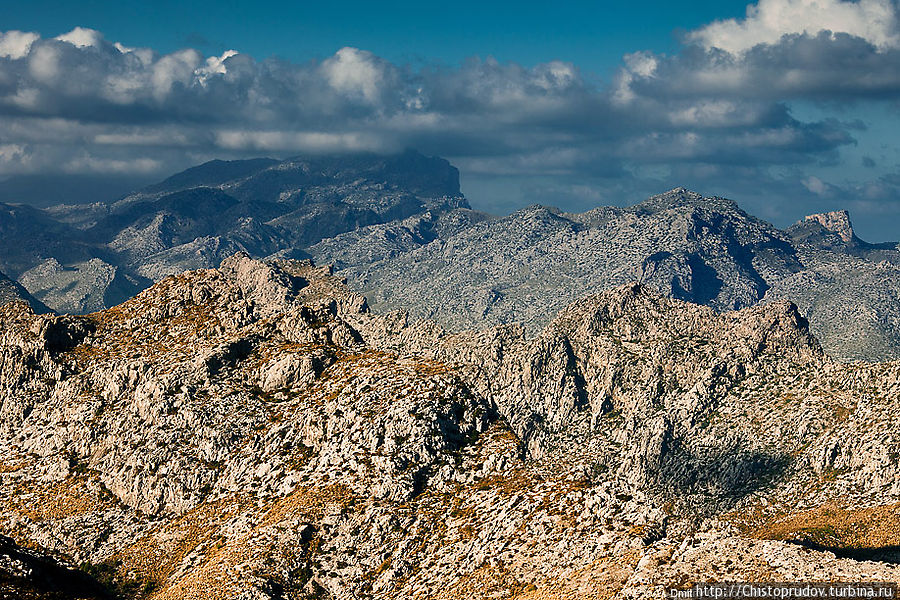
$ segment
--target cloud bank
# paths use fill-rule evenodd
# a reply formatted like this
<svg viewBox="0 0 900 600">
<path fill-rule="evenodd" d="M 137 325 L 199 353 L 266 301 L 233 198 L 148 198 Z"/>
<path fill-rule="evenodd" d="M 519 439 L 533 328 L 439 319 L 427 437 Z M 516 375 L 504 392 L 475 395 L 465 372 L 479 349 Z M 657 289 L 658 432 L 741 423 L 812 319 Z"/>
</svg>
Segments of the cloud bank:
<svg viewBox="0 0 900 600">
<path fill-rule="evenodd" d="M 0 32 L 0 174 L 47 172 L 80 173 L 164 173 L 208 158 L 364 151 L 387 152 L 409 147 L 450 157 L 474 177 L 535 176 L 571 179 L 574 190 L 599 182 L 621 191 L 638 180 L 747 181 L 777 189 L 774 179 L 792 177 L 791 190 L 821 198 L 829 186 L 812 184 L 802 171 L 809 166 L 839 162 L 842 149 L 853 147 L 867 123 L 852 108 L 872 101 L 894 105 L 900 92 L 900 45 L 897 6 L 888 0 L 763 0 L 748 7 L 746 19 L 715 22 L 685 35 L 682 47 L 672 56 L 639 51 L 626 56 L 613 81 L 599 84 L 572 63 L 553 61 L 531 67 L 476 57 L 458 66 L 433 65 L 422 68 L 393 64 L 363 49 L 344 47 L 325 59 L 298 64 L 275 59 L 257 60 L 235 49 L 210 57 L 190 48 L 167 54 L 108 41 L 101 33 L 81 27 L 52 39 L 21 31 Z M 806 121 L 793 113 L 792 102 L 828 103 L 834 115 Z"/>
</svg>

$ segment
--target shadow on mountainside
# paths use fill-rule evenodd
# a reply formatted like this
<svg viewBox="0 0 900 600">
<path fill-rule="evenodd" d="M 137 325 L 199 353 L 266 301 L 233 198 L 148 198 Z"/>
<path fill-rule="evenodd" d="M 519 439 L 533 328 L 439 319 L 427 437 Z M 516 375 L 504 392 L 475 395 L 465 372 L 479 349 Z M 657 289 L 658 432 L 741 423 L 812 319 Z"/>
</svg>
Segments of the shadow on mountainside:
<svg viewBox="0 0 900 600">
<path fill-rule="evenodd" d="M 767 487 L 784 472 L 790 463 L 790 457 L 755 449 L 748 449 L 738 444 L 723 447 L 701 448 L 688 448 L 676 440 L 670 452 L 665 455 L 660 467 L 655 474 L 655 484 L 664 491 L 680 495 L 697 493 L 712 496 L 720 500 L 731 502 L 738 500 Z"/>
<path fill-rule="evenodd" d="M 845 558 L 860 561 L 873 561 L 894 564 L 900 564 L 900 545 L 896 545 L 880 547 L 856 547 L 836 546 L 818 543 L 807 539 L 801 539 L 799 540 L 785 540 L 789 543 L 795 544 L 811 550 L 831 552 L 838 558 Z"/>
<path fill-rule="evenodd" d="M 11 570 L 0 563 L 0 600 L 114 600 L 119 594 L 102 584 L 86 572 L 68 568 L 52 559 L 16 545 L 12 539 L 0 535 L 0 561 L 13 565 L 21 565 L 21 571 Z"/>
</svg>

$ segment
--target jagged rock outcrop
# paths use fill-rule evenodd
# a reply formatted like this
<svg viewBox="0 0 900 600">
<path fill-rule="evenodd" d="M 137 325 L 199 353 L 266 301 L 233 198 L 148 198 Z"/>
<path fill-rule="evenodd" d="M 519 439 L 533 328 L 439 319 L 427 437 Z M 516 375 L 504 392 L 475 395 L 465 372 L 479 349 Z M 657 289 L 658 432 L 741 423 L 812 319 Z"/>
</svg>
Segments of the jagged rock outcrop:
<svg viewBox="0 0 900 600">
<path fill-rule="evenodd" d="M 837 235 L 845 243 L 853 243 L 858 241 L 850 221 L 849 213 L 845 210 L 824 213 L 811 215 L 805 217 L 804 222 L 817 224 L 826 230 Z"/>
<path fill-rule="evenodd" d="M 633 282 L 578 301 L 564 310 L 535 338 L 513 325 L 450 335 L 433 323 L 411 323 L 401 314 L 377 315 L 326 268 L 292 260 L 263 264 L 239 253 L 216 268 L 169 277 L 118 307 L 85 316 L 37 316 L 22 302 L 0 307 L 0 533 L 98 577 L 137 598 L 355 598 L 482 597 L 527 594 L 543 597 L 660 597 L 667 587 L 713 576 L 788 579 L 800 577 L 900 580 L 890 552 L 898 531 L 886 526 L 900 501 L 900 364 L 842 365 L 825 356 L 794 304 L 782 302 L 725 313 L 671 299 Z M 0 546 L 0 578 L 12 553 Z M 856 547 L 869 547 L 868 563 L 852 553 Z"/>
<path fill-rule="evenodd" d="M 845 211 L 810 216 L 787 230 L 796 247 L 804 269 L 775 283 L 767 295 L 767 300 L 789 299 L 797 303 L 803 313 L 808 316 L 827 351 L 844 360 L 883 360 L 900 358 L 900 317 L 897 313 L 895 299 L 900 291 L 900 254 L 894 244 L 869 244 L 856 237 Z"/>
</svg>

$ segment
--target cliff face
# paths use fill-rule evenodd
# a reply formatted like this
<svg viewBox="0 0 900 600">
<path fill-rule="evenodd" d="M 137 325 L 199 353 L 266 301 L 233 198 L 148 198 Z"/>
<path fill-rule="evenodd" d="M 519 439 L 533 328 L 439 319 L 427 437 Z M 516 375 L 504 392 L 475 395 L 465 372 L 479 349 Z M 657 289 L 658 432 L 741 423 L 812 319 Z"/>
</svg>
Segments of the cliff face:
<svg viewBox="0 0 900 600">
<path fill-rule="evenodd" d="M 267 265 L 236 254 L 218 268 L 170 277 L 117 307 L 85 316 L 37 316 L 23 303 L 6 304 L 0 317 L 0 532 L 15 542 L 0 538 L 0 584 L 43 595 L 34 566 L 51 564 L 62 582 L 78 575 L 34 552 L 55 556 L 132 595 L 157 598 L 474 597 L 532 594 L 536 597 L 648 597 L 668 585 L 709 578 L 832 578 L 900 580 L 898 566 L 889 562 L 861 562 L 857 548 L 871 548 L 868 557 L 890 562 L 898 529 L 888 527 L 900 499 L 900 364 L 842 366 L 825 357 L 794 305 L 784 302 L 721 314 L 628 284 L 566 307 L 537 337 L 527 338 L 516 325 L 451 335 L 432 323 L 410 324 L 403 314 L 376 315 L 326 269 L 290 260 Z M 780 540 L 836 550 L 842 558 Z"/>
<path fill-rule="evenodd" d="M 859 241 L 854 232 L 850 219 L 849 213 L 845 210 L 842 210 L 805 216 L 804 222 L 817 224 L 827 231 L 837 235 L 843 242 L 848 243 Z"/>
</svg>

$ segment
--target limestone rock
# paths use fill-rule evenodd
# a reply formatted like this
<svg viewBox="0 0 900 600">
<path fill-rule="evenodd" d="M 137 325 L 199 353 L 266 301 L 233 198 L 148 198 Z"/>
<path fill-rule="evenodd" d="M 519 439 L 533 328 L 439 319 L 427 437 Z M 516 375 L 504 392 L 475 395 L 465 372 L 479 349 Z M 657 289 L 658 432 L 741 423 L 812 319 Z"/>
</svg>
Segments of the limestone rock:
<svg viewBox="0 0 900 600">
<path fill-rule="evenodd" d="M 795 305 L 783 301 L 722 313 L 663 295 L 634 282 L 573 302 L 532 338 L 513 324 L 458 334 L 396 314 L 380 315 L 329 270 L 305 261 L 278 260 L 269 265 L 237 253 L 217 268 L 171 276 L 115 308 L 84 316 L 37 316 L 24 302 L 0 306 L 0 535 L 0 587 L 10 580 L 19 596 L 40 590 L 35 573 L 48 568 L 72 598 L 101 580 L 133 598 L 331 598 L 509 597 L 526 592 L 555 598 L 658 597 L 670 586 L 715 578 L 900 580 L 895 558 L 900 504 L 900 364 L 838 364 L 824 353 Z"/>
</svg>

